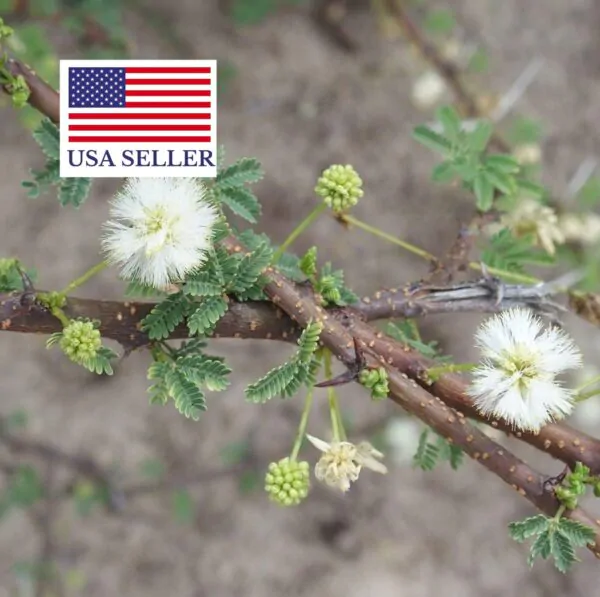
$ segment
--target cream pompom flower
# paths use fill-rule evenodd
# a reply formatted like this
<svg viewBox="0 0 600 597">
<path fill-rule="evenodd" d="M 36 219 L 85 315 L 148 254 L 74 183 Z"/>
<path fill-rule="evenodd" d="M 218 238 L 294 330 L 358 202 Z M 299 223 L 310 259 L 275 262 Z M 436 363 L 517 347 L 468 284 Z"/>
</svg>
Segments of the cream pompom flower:
<svg viewBox="0 0 600 597">
<path fill-rule="evenodd" d="M 387 473 L 387 468 L 378 459 L 383 458 L 383 454 L 377 450 L 366 441 L 356 445 L 346 441 L 336 441 L 328 442 L 307 434 L 306 436 L 313 445 L 323 453 L 315 467 L 315 477 L 320 481 L 343 492 L 347 492 L 350 488 L 351 483 L 357 480 L 363 466 L 377 472 L 383 474 Z"/>
<path fill-rule="evenodd" d="M 112 203 L 110 214 L 111 219 L 106 223 L 102 243 L 109 262 L 121 265 L 121 274 L 125 279 L 136 280 L 150 286 L 161 289 L 184 278 L 187 273 L 201 265 L 212 242 L 212 229 L 219 217 L 216 209 L 206 198 L 205 189 L 197 179 L 183 178 L 134 178 L 128 180 L 123 188 L 116 196 Z"/>
<path fill-rule="evenodd" d="M 483 361 L 474 370 L 474 380 L 467 393 L 475 399 L 475 404 L 482 414 L 503 419 L 516 428 L 536 432 L 546 423 L 563 418 L 572 411 L 574 403 L 574 392 L 562 386 L 555 378 L 559 373 L 582 366 L 581 354 L 571 338 L 563 331 L 555 327 L 544 328 L 542 321 L 529 310 L 516 308 L 493 317 L 481 326 L 476 335 L 476 342 L 482 351 Z"/>
<path fill-rule="evenodd" d="M 553 209 L 532 199 L 523 199 L 512 212 L 502 216 L 500 223 L 511 230 L 516 237 L 521 237 L 529 234 L 533 234 L 536 244 L 540 246 L 550 255 L 555 255 L 555 245 L 563 245 L 566 239 L 560 227 L 558 217 Z"/>
</svg>

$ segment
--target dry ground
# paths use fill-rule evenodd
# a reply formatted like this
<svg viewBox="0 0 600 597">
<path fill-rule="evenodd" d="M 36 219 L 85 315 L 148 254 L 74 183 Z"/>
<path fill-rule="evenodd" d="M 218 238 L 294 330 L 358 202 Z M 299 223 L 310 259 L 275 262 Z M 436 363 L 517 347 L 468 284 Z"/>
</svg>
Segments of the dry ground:
<svg viewBox="0 0 600 597">
<path fill-rule="evenodd" d="M 60 567 L 84 572 L 86 588 L 71 588 L 71 594 L 98 597 L 110 595 L 199 597 L 360 596 L 408 596 L 485 597 L 584 595 L 597 586 L 598 564 L 585 554 L 576 574 L 563 578 L 546 562 L 527 569 L 525 550 L 508 539 L 505 524 L 532 511 L 505 486 L 472 462 L 455 474 L 444 470 L 429 474 L 396 465 L 387 477 L 365 476 L 345 499 L 318 489 L 300 509 L 283 510 L 269 505 L 261 492 L 240 498 L 234 480 L 226 479 L 194 486 L 195 524 L 183 527 L 172 521 L 167 495 L 131 502 L 121 517 L 108 517 L 99 511 L 81 522 L 69 505 L 59 510 L 55 524 Z M 238 71 L 219 113 L 219 136 L 231 159 L 244 155 L 259 157 L 268 175 L 258 188 L 265 214 L 261 227 L 279 240 L 311 206 L 314 182 L 321 169 L 333 162 L 352 163 L 364 177 L 366 195 L 356 212 L 365 218 L 434 252 L 448 247 L 469 207 L 461 195 L 428 183 L 431 156 L 409 139 L 412 127 L 427 118 L 410 104 L 409 93 L 416 67 L 401 43 L 380 40 L 371 14 L 365 10 L 353 14 L 348 27 L 362 47 L 356 55 L 347 55 L 322 36 L 301 12 L 281 14 L 256 27 L 236 32 L 211 2 L 151 0 L 148 10 L 168 21 L 195 55 L 176 56 L 167 42 L 160 40 L 139 12 L 127 16 L 137 57 L 219 57 L 233 62 Z M 0 338 L 1 413 L 22 407 L 30 412 L 32 435 L 73 451 L 89 451 L 104 464 L 117 464 L 124 480 L 147 457 L 160 457 L 180 474 L 214 468 L 226 443 L 255 432 L 257 451 L 268 459 L 285 453 L 295 422 L 283 404 L 260 407 L 244 404 L 243 387 L 281 359 L 281 346 L 247 342 L 215 342 L 215 349 L 231 358 L 236 376 L 230 390 L 211 399 L 209 413 L 198 423 L 186 421 L 171 408 L 149 407 L 145 393 L 147 354 L 133 354 L 109 380 L 96 380 L 44 346 L 41 338 L 4 335 Z M 560 193 L 582 158 L 599 153 L 600 85 L 600 7 L 593 1 L 453 0 L 452 4 L 468 33 L 493 51 L 491 78 L 494 88 L 504 90 L 534 56 L 544 57 L 546 66 L 520 106 L 526 114 L 544 120 L 548 134 L 544 147 L 547 181 Z M 1 111 L 0 172 L 3 182 L 0 254 L 18 256 L 41 271 L 41 287 L 58 288 L 98 260 L 98 230 L 107 214 L 107 201 L 116 184 L 99 181 L 89 202 L 78 213 L 60 209 L 52 197 L 27 201 L 18 183 L 39 157 L 33 142 L 7 109 Z M 298 243 L 299 250 L 317 243 L 323 255 L 346 269 L 351 286 L 362 292 L 420 277 L 426 270 L 421 262 L 359 233 L 343 234 L 325 219 Z M 25 515 L 12 515 L 0 525 L 0 588 L 16 587 L 10 568 L 15 561 L 35 557 L 39 540 Z M 437 333 L 458 358 L 466 356 L 475 316 L 435 322 Z M 379 412 L 357 388 L 347 388 L 342 399 L 359 422 L 372 419 Z M 123 287 L 109 271 L 80 291 L 85 296 L 118 297 Z M 590 359 L 598 358 L 598 337 L 587 339 Z M 316 431 L 325 430 L 322 413 L 312 421 Z"/>
</svg>

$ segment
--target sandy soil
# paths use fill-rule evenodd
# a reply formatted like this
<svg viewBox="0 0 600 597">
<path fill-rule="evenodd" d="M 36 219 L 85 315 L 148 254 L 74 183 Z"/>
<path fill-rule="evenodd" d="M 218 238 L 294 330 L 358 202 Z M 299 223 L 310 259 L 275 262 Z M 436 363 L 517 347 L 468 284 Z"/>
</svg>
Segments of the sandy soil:
<svg viewBox="0 0 600 597">
<path fill-rule="evenodd" d="M 443 469 L 428 474 L 397 464 L 387 477 L 366 475 L 346 498 L 318 488 L 299 509 L 283 510 L 269 505 L 261 491 L 241 496 L 232 477 L 194 485 L 194 524 L 174 523 L 167 492 L 129 501 L 120 517 L 97 512 L 82 520 L 69 504 L 57 507 L 53 521 L 58 565 L 70 580 L 67 594 L 99 597 L 108 595 L 202 597 L 340 595 L 485 597 L 584 595 L 597 585 L 597 563 L 585 553 L 576 573 L 563 578 L 548 562 L 527 569 L 525 549 L 507 538 L 506 523 L 533 512 L 508 488 L 470 461 L 457 474 Z M 265 214 L 260 227 L 280 240 L 312 203 L 312 186 L 321 169 L 334 162 L 352 163 L 363 176 L 366 192 L 357 214 L 434 252 L 446 249 L 470 207 L 462 194 L 428 183 L 431 155 L 409 139 L 412 127 L 428 118 L 413 107 L 408 96 L 418 67 L 401 42 L 381 40 L 368 10 L 353 11 L 347 26 L 362 48 L 354 56 L 342 52 L 318 31 L 302 11 L 276 15 L 262 25 L 236 32 L 211 1 L 181 0 L 176 7 L 160 0 L 151 0 L 145 13 L 164 18 L 194 55 L 184 56 L 154 32 L 139 11 L 127 15 L 136 57 L 215 57 L 229 60 L 238 69 L 219 112 L 219 136 L 231 159 L 245 155 L 259 157 L 268 175 L 258 188 Z M 264 462 L 280 456 L 288 449 L 298 405 L 277 403 L 262 407 L 244 404 L 244 386 L 281 359 L 281 346 L 252 342 L 215 342 L 214 350 L 229 357 L 236 373 L 230 390 L 211 399 L 209 413 L 198 423 L 184 420 L 172 407 L 149 407 L 146 395 L 147 354 L 132 354 L 111 379 L 95 379 L 43 346 L 41 337 L 1 336 L 2 414 L 24 407 L 30 412 L 30 434 L 68 450 L 91 453 L 126 482 L 146 458 L 162 458 L 173 474 L 192 475 L 220 466 L 219 453 L 231 442 L 253 435 L 256 453 Z M 559 194 L 583 157 L 599 153 L 600 71 L 598 63 L 600 8 L 591 0 L 533 2 L 480 0 L 453 0 L 452 4 L 468 35 L 492 50 L 491 83 L 503 91 L 535 55 L 545 58 L 545 67 L 519 108 L 545 123 L 548 134 L 544 147 L 547 180 Z M 29 167 L 40 164 L 33 141 L 6 108 L 1 111 L 0 174 L 4 180 L 0 254 L 17 255 L 40 270 L 40 286 L 57 289 L 98 260 L 97 238 L 115 182 L 99 181 L 89 202 L 78 212 L 61 209 L 51 195 L 36 201 L 26 199 L 19 185 Z M 358 232 L 343 234 L 325 219 L 298 243 L 299 250 L 317 243 L 323 256 L 345 268 L 351 285 L 360 293 L 418 278 L 426 272 L 422 262 Z M 37 557 L 39 537 L 25 514 L 14 514 L 0 525 L 0 588 L 12 596 L 19 586 L 10 571 L 14 562 Z M 465 316 L 456 321 L 435 320 L 436 333 L 458 358 L 468 356 L 471 330 L 478 318 Z M 360 425 L 381 413 L 357 388 L 346 389 L 342 399 Z M 123 285 L 108 271 L 80 291 L 83 296 L 118 297 Z M 322 404 L 312 422 L 316 432 L 325 430 Z M 587 340 L 590 357 L 597 356 L 598 338 Z M 547 472 L 557 472 L 556 464 L 544 462 Z"/>
</svg>

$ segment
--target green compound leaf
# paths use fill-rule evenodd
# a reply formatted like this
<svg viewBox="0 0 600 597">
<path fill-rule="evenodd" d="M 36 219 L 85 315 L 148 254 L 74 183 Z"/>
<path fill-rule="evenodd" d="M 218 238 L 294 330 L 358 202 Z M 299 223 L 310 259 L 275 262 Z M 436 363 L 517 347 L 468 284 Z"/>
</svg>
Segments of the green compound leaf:
<svg viewBox="0 0 600 597">
<path fill-rule="evenodd" d="M 222 286 L 209 271 L 199 271 L 192 274 L 187 278 L 182 290 L 184 294 L 192 296 L 215 296 L 222 295 L 224 292 L 223 284 Z"/>
<path fill-rule="evenodd" d="M 286 389 L 291 385 L 296 385 L 294 382 L 299 375 L 300 365 L 295 361 L 290 361 L 273 369 L 255 383 L 249 385 L 246 390 L 246 397 L 248 401 L 255 403 L 264 403 L 276 396 L 282 395 Z"/>
<path fill-rule="evenodd" d="M 189 317 L 187 321 L 188 328 L 191 335 L 205 335 L 211 331 L 222 316 L 227 312 L 228 306 L 228 301 L 222 296 L 210 296 L 205 298 L 197 305 L 196 309 Z"/>
<path fill-rule="evenodd" d="M 176 362 L 177 366 L 184 374 L 186 378 L 199 385 L 205 385 L 209 391 L 222 391 L 228 387 L 230 382 L 227 378 L 231 370 L 223 361 L 222 359 L 209 357 L 201 354 L 197 354 L 178 358 Z"/>
<path fill-rule="evenodd" d="M 242 158 L 230 166 L 220 171 L 215 180 L 215 185 L 219 190 L 241 187 L 245 184 L 250 183 L 254 183 L 262 179 L 264 175 L 260 162 L 253 158 Z"/>
<path fill-rule="evenodd" d="M 295 358 L 301 363 L 307 365 L 311 363 L 312 356 L 317 350 L 319 343 L 319 338 L 323 328 L 322 324 L 318 322 L 310 322 L 303 331 L 298 341 L 299 347 Z"/>
<path fill-rule="evenodd" d="M 435 444 L 429 443 L 428 441 L 429 430 L 425 429 L 421 434 L 419 440 L 416 453 L 413 457 L 413 466 L 420 468 L 425 471 L 431 471 L 436 467 L 439 457 L 439 447 Z"/>
<path fill-rule="evenodd" d="M 591 528 L 571 519 L 560 518 L 557 530 L 571 541 L 572 544 L 578 547 L 583 547 L 594 542 L 595 540 L 595 531 Z"/>
<path fill-rule="evenodd" d="M 154 307 L 148 315 L 142 320 L 141 324 L 142 330 L 148 333 L 149 338 L 155 340 L 159 340 L 167 338 L 173 331 L 185 318 L 190 308 L 187 298 L 180 292 L 168 296 Z"/>
<path fill-rule="evenodd" d="M 261 214 L 261 207 L 259 202 L 255 195 L 249 190 L 243 187 L 232 187 L 219 190 L 218 197 L 233 213 L 241 217 L 247 221 L 254 224 L 258 222 Z"/>
<path fill-rule="evenodd" d="M 60 137 L 59 130 L 49 119 L 45 118 L 41 122 L 39 126 L 33 131 L 34 138 L 44 153 L 47 157 L 55 160 L 59 160 L 60 154 Z"/>
<path fill-rule="evenodd" d="M 58 196 L 60 204 L 64 206 L 70 205 L 77 208 L 87 199 L 91 185 L 91 179 L 87 178 L 63 178 L 60 183 Z"/>
<path fill-rule="evenodd" d="M 164 381 L 170 395 L 174 401 L 176 409 L 187 418 L 198 420 L 201 413 L 206 410 L 206 404 L 204 394 L 197 385 L 186 377 L 184 372 L 178 368 L 171 368 L 166 374 Z"/>
<path fill-rule="evenodd" d="M 266 243 L 262 243 L 251 252 L 245 255 L 239 260 L 235 274 L 233 278 L 232 292 L 237 293 L 241 293 L 245 292 L 253 286 L 258 280 L 262 273 L 270 264 L 273 254 L 271 247 Z"/>
<path fill-rule="evenodd" d="M 318 347 L 318 339 L 323 326 L 318 322 L 310 322 L 303 332 L 298 342 L 299 347 L 297 351 L 289 361 L 273 369 L 255 383 L 249 385 L 246 391 L 246 397 L 248 401 L 256 403 L 263 403 L 276 396 L 289 397 L 293 395 L 304 385 L 313 385 L 320 361 L 313 356 Z"/>
<path fill-rule="evenodd" d="M 531 537 L 539 534 L 549 527 L 550 519 L 543 514 L 539 514 L 525 519 L 521 521 L 513 522 L 508 525 L 509 533 L 514 540 L 521 543 Z"/>
</svg>

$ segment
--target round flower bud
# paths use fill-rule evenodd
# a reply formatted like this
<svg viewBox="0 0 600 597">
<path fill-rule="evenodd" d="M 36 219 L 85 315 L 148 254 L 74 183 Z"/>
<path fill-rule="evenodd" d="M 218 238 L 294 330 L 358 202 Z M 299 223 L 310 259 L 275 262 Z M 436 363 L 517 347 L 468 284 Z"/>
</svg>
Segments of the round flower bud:
<svg viewBox="0 0 600 597">
<path fill-rule="evenodd" d="M 95 357 L 102 344 L 100 331 L 95 329 L 94 324 L 90 321 L 75 320 L 70 322 L 63 330 L 62 336 L 60 340 L 60 346 L 63 351 L 73 362 L 78 363 L 84 362 Z"/>
<path fill-rule="evenodd" d="M 355 205 L 363 194 L 362 187 L 362 181 L 359 175 L 351 165 L 332 165 L 323 172 L 316 185 L 315 191 L 318 196 L 322 197 L 325 203 L 336 213 L 340 213 L 346 211 Z"/>
<path fill-rule="evenodd" d="M 271 500 L 283 506 L 291 506 L 298 505 L 308 494 L 310 486 L 309 466 L 308 462 L 291 460 L 287 457 L 277 462 L 273 462 L 269 465 L 265 480 L 265 489 Z"/>
</svg>

